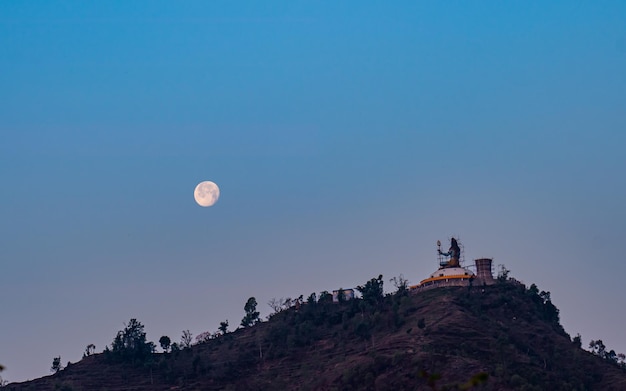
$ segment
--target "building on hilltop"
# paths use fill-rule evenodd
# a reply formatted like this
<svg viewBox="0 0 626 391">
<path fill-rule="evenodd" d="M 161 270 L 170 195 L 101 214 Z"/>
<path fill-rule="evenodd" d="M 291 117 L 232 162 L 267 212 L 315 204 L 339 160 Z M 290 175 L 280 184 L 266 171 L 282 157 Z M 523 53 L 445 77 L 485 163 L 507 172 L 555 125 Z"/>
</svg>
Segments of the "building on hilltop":
<svg viewBox="0 0 626 391">
<path fill-rule="evenodd" d="M 474 260 L 476 273 L 462 265 L 461 255 L 462 251 L 458 241 L 454 238 L 451 238 L 451 242 L 450 249 L 445 253 L 441 251 L 441 245 L 440 241 L 437 242 L 438 248 L 438 257 L 439 269 L 418 284 L 410 287 L 410 291 L 417 292 L 439 287 L 483 285 L 490 285 L 494 283 L 492 268 L 492 259 L 488 258 L 482 258 Z"/>
<path fill-rule="evenodd" d="M 333 290 L 332 295 L 332 301 L 336 303 L 340 301 L 340 292 L 342 293 L 342 297 L 341 301 L 345 301 L 354 299 L 355 297 L 355 293 L 354 289 L 350 288 L 351 289 Z"/>
</svg>

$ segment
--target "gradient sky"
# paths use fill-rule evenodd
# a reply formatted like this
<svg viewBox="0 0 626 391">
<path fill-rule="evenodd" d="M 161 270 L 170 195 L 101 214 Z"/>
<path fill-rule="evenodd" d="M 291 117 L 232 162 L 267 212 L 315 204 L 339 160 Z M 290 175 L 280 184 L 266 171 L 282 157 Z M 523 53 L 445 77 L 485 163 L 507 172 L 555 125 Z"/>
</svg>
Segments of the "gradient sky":
<svg viewBox="0 0 626 391">
<path fill-rule="evenodd" d="M 601 2 L 387 2 L 73 1 L 4 1 L 0 7 L 0 361 L 6 368 L 1 377 L 15 382 L 47 375 L 54 356 L 76 363 L 90 342 L 101 352 L 130 318 L 137 318 L 155 343 L 164 334 L 177 341 L 185 328 L 195 334 L 215 330 L 227 318 L 232 329 L 240 323 L 247 298 L 254 295 L 264 316 L 270 299 L 356 286 L 382 273 L 390 291 L 389 278 L 402 274 L 414 285 L 437 268 L 435 241 L 460 236 L 467 261 L 486 256 L 510 269 L 513 277 L 551 292 L 567 333 L 581 333 L 584 345 L 600 337 L 610 349 L 626 353 L 624 292 L 626 219 L 626 2 Z M 219 183 L 222 197 L 214 207 L 200 208 L 193 200 L 194 186 L 203 179 Z"/>
</svg>

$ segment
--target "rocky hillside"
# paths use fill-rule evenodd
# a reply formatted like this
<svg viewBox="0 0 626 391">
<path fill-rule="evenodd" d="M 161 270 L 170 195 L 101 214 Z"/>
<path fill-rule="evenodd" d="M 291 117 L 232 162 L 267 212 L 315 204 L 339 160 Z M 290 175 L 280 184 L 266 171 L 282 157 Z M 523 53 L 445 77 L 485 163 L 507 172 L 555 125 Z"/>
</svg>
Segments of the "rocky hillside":
<svg viewBox="0 0 626 391">
<path fill-rule="evenodd" d="M 312 302 L 277 313 L 269 320 L 173 353 L 152 354 L 140 361 L 121 360 L 109 353 L 90 356 L 54 375 L 23 383 L 10 384 L 7 389 L 12 391 L 81 390 L 423 390 L 439 389 L 527 390 L 626 390 L 626 371 L 616 364 L 585 351 L 572 342 L 559 323 L 557 310 L 546 295 L 510 281 L 492 286 L 467 288 L 442 288 L 416 294 L 402 292 L 371 300 L 352 300 L 341 303 Z"/>
</svg>

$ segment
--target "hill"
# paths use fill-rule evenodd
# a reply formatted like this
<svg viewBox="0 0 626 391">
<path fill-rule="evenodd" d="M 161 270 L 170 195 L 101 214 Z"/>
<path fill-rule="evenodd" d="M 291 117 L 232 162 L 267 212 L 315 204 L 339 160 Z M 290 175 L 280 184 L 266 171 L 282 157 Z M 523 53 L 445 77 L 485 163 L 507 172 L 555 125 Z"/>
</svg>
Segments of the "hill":
<svg viewBox="0 0 626 391">
<path fill-rule="evenodd" d="M 140 362 L 118 360 L 110 353 L 92 355 L 53 375 L 27 382 L 10 384 L 6 388 L 11 391 L 150 390 L 407 390 L 462 389 L 472 377 L 484 373 L 475 390 L 626 390 L 626 371 L 616 364 L 585 351 L 568 336 L 559 323 L 558 312 L 545 292 L 539 293 L 536 288 L 509 281 L 491 286 L 467 288 L 441 288 L 415 294 L 403 291 L 383 297 L 351 300 L 340 303 L 311 301 L 275 314 L 268 321 L 224 335 L 176 352 L 153 354 Z"/>
</svg>

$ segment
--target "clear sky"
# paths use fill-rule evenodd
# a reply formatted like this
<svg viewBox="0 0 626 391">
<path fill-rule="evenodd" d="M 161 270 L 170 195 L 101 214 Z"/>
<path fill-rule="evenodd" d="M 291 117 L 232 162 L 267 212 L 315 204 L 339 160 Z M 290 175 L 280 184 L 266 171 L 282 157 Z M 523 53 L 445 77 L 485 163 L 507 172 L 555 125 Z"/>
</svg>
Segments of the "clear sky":
<svg viewBox="0 0 626 391">
<path fill-rule="evenodd" d="M 488 256 L 511 270 L 512 276 L 550 291 L 567 332 L 588 341 L 601 338 L 610 349 L 626 353 L 624 292 L 626 219 L 626 3 L 621 1 L 348 2 L 118 1 L 5 1 L 0 3 L 0 357 L 5 380 L 18 381 L 47 375 L 54 356 L 76 363 L 91 342 L 99 353 L 131 317 L 140 320 L 155 343 L 164 334 L 178 342 L 182 331 L 216 331 L 221 320 L 238 326 L 247 297 L 256 296 L 263 316 L 269 312 L 268 299 L 356 286 L 382 273 L 387 281 L 401 273 L 415 284 L 437 269 L 436 242 L 458 234 L 465 247 L 465 260 Z M 193 200 L 194 186 L 204 179 L 218 183 L 222 196 L 212 208 L 200 208 Z"/>
</svg>

